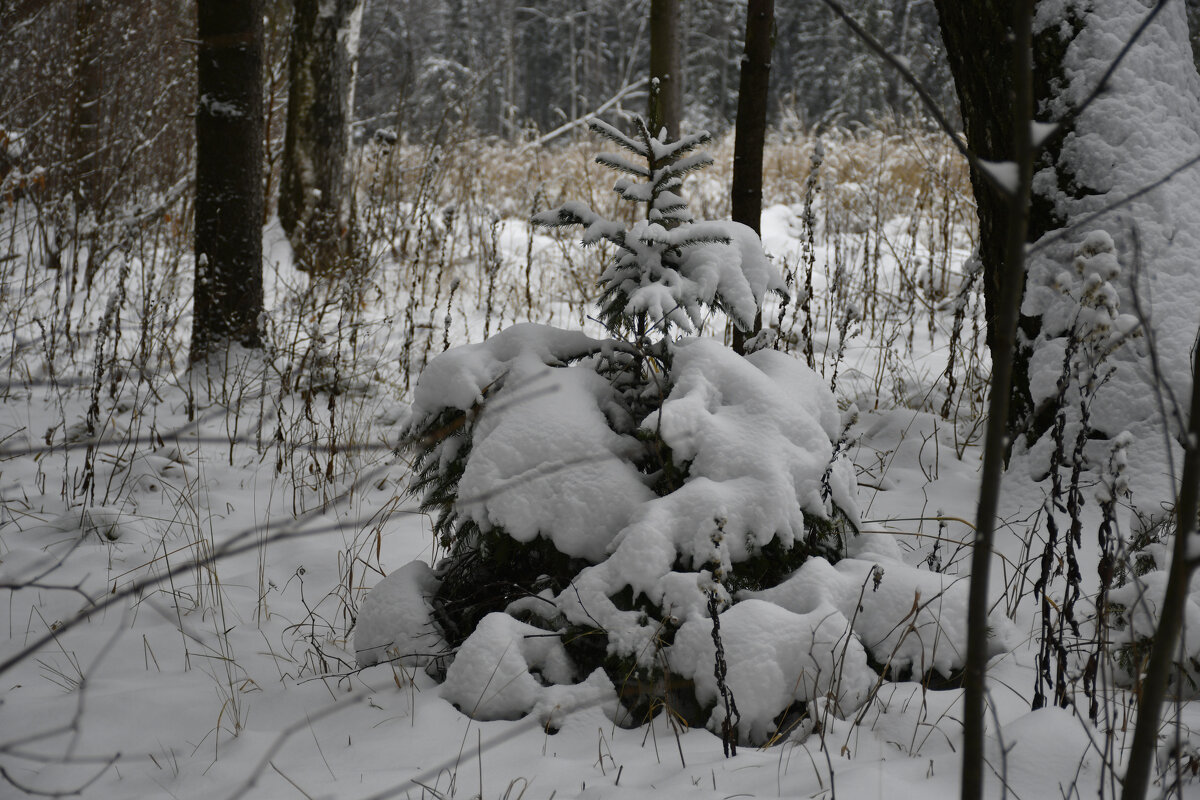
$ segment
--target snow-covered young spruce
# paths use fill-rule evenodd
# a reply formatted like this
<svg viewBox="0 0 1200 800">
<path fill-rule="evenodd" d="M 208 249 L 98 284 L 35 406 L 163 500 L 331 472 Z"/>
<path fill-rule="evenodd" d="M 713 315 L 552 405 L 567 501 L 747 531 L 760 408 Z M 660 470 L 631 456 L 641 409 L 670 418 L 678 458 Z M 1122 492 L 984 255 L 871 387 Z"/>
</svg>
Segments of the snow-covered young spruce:
<svg viewBox="0 0 1200 800">
<path fill-rule="evenodd" d="M 534 218 L 542 226 L 582 225 L 584 245 L 608 241 L 616 255 L 600 279 L 599 318 L 612 334 L 606 340 L 535 324 L 518 324 L 481 343 L 454 348 L 431 361 L 417 385 L 407 441 L 416 463 L 415 492 L 447 555 L 434 570 L 407 567 L 381 582 L 364 604 L 356 647 L 360 664 L 396 659 L 445 669 L 444 697 L 479 718 L 510 718 L 537 712 L 548 724 L 580 702 L 600 702 L 623 722 L 637 723 L 666 704 L 690 722 L 719 728 L 730 720 L 722 700 L 731 690 L 741 712 L 740 739 L 763 742 L 780 716 L 816 701 L 837 714 L 850 713 L 878 679 L 868 667 L 867 651 L 850 630 L 851 602 L 799 603 L 784 582 L 807 562 L 830 568 L 844 556 L 858 518 L 852 465 L 835 447 L 841 425 L 833 396 L 818 374 L 788 355 L 766 348 L 742 357 L 717 340 L 692 336 L 715 309 L 749 330 L 767 292 L 783 292 L 784 283 L 752 230 L 734 222 L 694 221 L 679 191 L 684 174 L 710 164 L 703 133 L 664 143 L 639 123 L 635 138 L 597 120 L 590 127 L 623 150 L 597 159 L 622 175 L 614 188 L 622 198 L 645 206 L 645 216 L 629 228 L 572 201 Z"/>
</svg>

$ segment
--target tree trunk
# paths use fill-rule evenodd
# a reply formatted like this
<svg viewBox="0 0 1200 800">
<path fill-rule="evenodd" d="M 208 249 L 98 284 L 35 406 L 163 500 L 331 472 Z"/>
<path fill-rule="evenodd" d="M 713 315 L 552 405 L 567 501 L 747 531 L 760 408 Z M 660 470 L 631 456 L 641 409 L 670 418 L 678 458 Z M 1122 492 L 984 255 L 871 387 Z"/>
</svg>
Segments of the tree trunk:
<svg viewBox="0 0 1200 800">
<path fill-rule="evenodd" d="M 74 39 L 75 80 L 73 101 L 72 142 L 74 169 L 73 194 L 77 213 L 81 214 L 93 209 L 96 202 L 100 200 L 101 187 L 100 176 L 100 114 L 103 79 L 99 45 L 101 14 L 99 0 L 77 0 Z"/>
<path fill-rule="evenodd" d="M 1012 77 L 1007 69 L 996 67 L 1012 63 L 1012 4 L 1003 0 L 982 0 L 976 3 L 963 3 L 958 0 L 935 0 L 945 46 L 959 101 L 968 147 L 981 159 L 992 162 L 1012 161 L 1012 118 L 1013 88 Z M 997 316 L 1002 288 L 1005 243 L 1010 224 L 1010 203 L 988 179 L 972 167 L 971 176 L 980 228 L 978 249 L 983 268 L 987 344 L 995 358 L 997 343 Z M 1020 342 L 1014 356 L 1013 392 L 1008 415 L 1009 434 L 1028 434 L 1048 428 L 1048 422 L 1036 422 L 1029 382 L 1029 347 Z M 1054 25 L 1034 36 L 1033 98 L 1035 110 L 1047 100 L 1052 80 L 1059 74 L 1066 43 Z M 1036 194 L 1032 197 L 1027 238 L 1031 242 L 1061 225 L 1050 204 Z M 1034 340 L 1040 327 L 1037 318 L 1021 316 L 1019 340 L 1025 343 Z M 1056 153 L 1046 152 L 1040 163 L 1054 163 Z"/>
<path fill-rule="evenodd" d="M 198 105 L 196 115 L 195 281 L 191 361 L 195 362 L 230 344 L 261 347 L 259 320 L 263 307 L 261 214 L 263 200 L 261 174 L 263 159 L 262 124 L 262 0 L 198 0 Z"/>
<path fill-rule="evenodd" d="M 1189 390 L 1190 341 L 1178 332 L 1195 328 L 1195 308 L 1182 300 L 1195 292 L 1195 264 L 1187 256 L 1200 210 L 1189 187 L 1200 186 L 1200 176 L 1193 170 L 1172 178 L 1171 187 L 1139 195 L 1155 177 L 1163 177 L 1182 160 L 1180 143 L 1196 140 L 1195 120 L 1200 114 L 1200 83 L 1187 41 L 1185 13 L 1179 4 L 1159 3 L 1149 9 L 1138 0 L 1100 0 L 1052 18 L 1042 11 L 1034 35 L 1033 95 L 1038 122 L 1058 125 L 1042 145 L 1035 164 L 1036 181 L 1030 203 L 1027 240 L 1033 248 L 1023 298 L 1008 426 L 1013 445 L 1031 446 L 1049 430 L 1059 407 L 1053 379 L 1030 380 L 1037 376 L 1058 375 L 1062 347 L 1074 318 L 1073 303 L 1058 284 L 1088 232 L 1101 228 L 1113 237 L 1122 272 L 1114 280 L 1122 313 L 1138 315 L 1149 327 L 1145 339 L 1158 347 L 1159 378 L 1138 344 L 1121 346 L 1108 358 L 1117 371 L 1097 391 L 1102 400 L 1094 405 L 1092 439 L 1105 440 L 1127 429 L 1138 439 L 1130 457 L 1139 463 L 1134 486 L 1147 494 L 1139 505 L 1150 513 L 1171 496 L 1159 391 L 1183 397 Z M 988 0 L 965 5 L 954 0 L 937 0 L 943 35 L 960 102 L 968 145 L 983 161 L 1011 161 L 1011 77 L 995 66 L 1010 60 L 1010 3 Z M 996 356 L 996 311 L 1003 281 L 1002 254 L 1008 214 L 1002 194 L 974 169 L 972 174 L 980 225 L 980 254 L 984 268 L 989 347 Z M 1111 70 L 1121 47 L 1135 38 L 1126 58 Z M 1112 203 L 1124 204 L 1114 213 L 1092 216 Z M 1094 93 L 1094 98 L 1081 112 L 1077 106 Z M 1174 231 L 1187 231 L 1183 240 Z"/>
<path fill-rule="evenodd" d="M 748 0 L 745 46 L 741 67 L 736 123 L 731 196 L 733 221 L 743 223 L 759 233 L 761 216 L 763 159 L 765 143 L 769 82 L 773 44 L 774 0 Z M 761 311 L 756 317 L 753 331 L 743 332 L 734 324 L 733 335 L 733 350 L 744 353 L 747 334 L 753 335 L 761 329 Z"/>
<path fill-rule="evenodd" d="M 680 13 L 679 0 L 651 0 L 650 13 L 650 68 L 651 84 L 649 100 L 649 127 L 656 137 L 662 128 L 666 127 L 668 140 L 678 140 L 682 110 L 681 61 L 679 22 Z"/>
<path fill-rule="evenodd" d="M 1194 254 L 1200 246 L 1200 173 L 1181 169 L 1200 144 L 1194 121 L 1200 117 L 1200 81 L 1188 45 L 1182 5 L 1158 1 L 1149 8 L 1140 0 L 1095 0 L 1083 6 L 1044 3 L 1021 19 L 1034 19 L 1032 85 L 1025 91 L 1038 126 L 1013 113 L 1014 75 L 997 66 L 1012 60 L 1013 7 L 993 0 L 969 4 L 938 0 L 937 4 L 970 147 L 983 161 L 1016 163 L 1023 180 L 1030 167 L 1036 175 L 1028 205 L 1019 205 L 973 170 L 980 225 L 980 251 L 985 271 L 989 345 L 997 366 L 1013 353 L 1012 407 L 1006 415 L 993 389 L 991 421 L 1004 420 L 1011 440 L 1024 438 L 1023 471 L 1039 475 L 1057 467 L 1043 436 L 1057 416 L 1086 425 L 1087 447 L 1068 455 L 1083 469 L 1099 471 L 1105 439 L 1126 438 L 1127 503 L 1134 525 L 1175 504 L 1180 538 L 1193 531 L 1200 455 L 1177 400 L 1193 392 L 1192 346 L 1195 338 L 1197 277 Z M 981 496 L 972 577 L 964 723 L 964 798 L 980 796 L 983 751 L 982 686 L 986 647 L 980 614 L 986 610 L 989 538 L 996 514 L 995 498 Z M 1161 692 L 1181 618 L 1176 607 L 1187 585 L 1186 544 L 1180 543 L 1145 689 L 1134 745 L 1142 756 L 1153 751 Z M 1004 231 L 1015 231 L 1026 208 L 1029 226 L 1008 261 L 1025 256 L 1025 274 L 1005 271 Z M 1002 297 L 1021 298 L 1020 338 L 1005 342 Z M 1150 765 L 1132 758 L 1125 796 L 1141 797 Z M 1100 271 L 1084 272 L 1086 255 L 1097 243 L 1109 242 L 1114 258 Z M 1064 369 L 1064 352 L 1076 345 L 1094 348 L 1083 370 Z M 1098 307 L 1113 315 L 1114 324 L 1091 329 L 1089 313 Z M 999 474 L 985 460 L 984 492 L 995 495 Z M 1172 485 L 1179 451 L 1186 452 L 1183 488 Z M 1027 159 L 1010 143 L 1034 137 Z M 1104 283 L 1103 306 L 1088 287 Z M 1006 164 L 997 175 L 1017 173 Z M 993 449 L 989 423 L 987 453 Z M 1199 412 L 1194 399 L 1191 425 Z"/>
<path fill-rule="evenodd" d="M 290 89 L 279 201 L 279 218 L 292 243 L 300 269 L 323 275 L 340 275 L 353 249 L 352 200 L 348 166 L 356 44 L 363 0 L 295 0 L 289 60 Z"/>
</svg>

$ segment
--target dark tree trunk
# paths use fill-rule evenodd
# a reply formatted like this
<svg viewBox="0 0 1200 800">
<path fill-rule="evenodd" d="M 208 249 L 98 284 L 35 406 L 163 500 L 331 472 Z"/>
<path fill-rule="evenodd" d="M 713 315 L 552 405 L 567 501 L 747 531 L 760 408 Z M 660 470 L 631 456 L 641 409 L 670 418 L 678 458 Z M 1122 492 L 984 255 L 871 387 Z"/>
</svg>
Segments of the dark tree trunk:
<svg viewBox="0 0 1200 800">
<path fill-rule="evenodd" d="M 101 188 L 100 175 L 100 112 L 103 81 L 99 42 L 101 15 L 99 0 L 77 0 L 74 40 L 74 62 L 75 76 L 72 109 L 72 143 L 74 167 L 73 193 L 77 213 L 83 213 L 93 208 L 100 199 Z"/>
<path fill-rule="evenodd" d="M 732 186 L 732 220 L 746 225 L 759 233 L 761 220 L 763 156 L 765 143 L 769 82 L 773 46 L 774 0 L 748 0 L 745 45 L 741 66 L 735 134 Z M 746 336 L 761 330 L 761 313 L 756 317 L 753 331 L 743 332 L 735 324 L 733 332 L 733 347 L 736 352 L 744 353 Z"/>
<path fill-rule="evenodd" d="M 230 344 L 261 347 L 259 319 L 263 307 L 261 214 L 263 200 L 261 174 L 263 159 L 262 124 L 262 0 L 198 0 L 198 105 L 196 115 L 195 283 L 191 359 L 193 363 Z"/>
<path fill-rule="evenodd" d="M 1011 72 L 1004 66 L 1012 63 L 1013 6 L 1006 0 L 981 0 L 969 4 L 956 0 L 935 0 L 944 42 L 959 101 L 968 147 L 982 160 L 995 162 L 1013 160 L 1012 106 L 1014 89 Z M 983 267 L 987 343 L 994 356 L 997 345 L 996 324 L 1004 270 L 1005 239 L 1010 226 L 1010 208 L 1007 199 L 975 168 L 970 171 L 980 229 L 979 254 Z M 1048 428 L 1048 419 L 1036 419 L 1029 383 L 1029 344 L 1041 329 L 1039 319 L 1021 316 L 1013 367 L 1013 387 L 1008 419 L 1009 433 L 1034 437 Z M 1061 59 L 1069 42 L 1055 25 L 1034 36 L 1033 97 L 1035 112 L 1049 96 L 1051 84 L 1061 71 Z M 1030 243 L 1062 225 L 1047 200 L 1035 194 L 1031 198 L 1027 239 Z M 1058 159 L 1058 146 L 1052 142 L 1039 158 L 1039 164 L 1054 164 Z"/>
<path fill-rule="evenodd" d="M 350 140 L 355 54 L 348 49 L 348 40 L 358 36 L 352 29 L 360 13 L 362 0 L 295 0 L 289 59 L 290 90 L 279 201 L 279 219 L 295 250 L 299 267 L 317 274 L 338 275 L 352 251 L 352 203 L 347 162 Z"/>
<path fill-rule="evenodd" d="M 667 139 L 678 140 L 682 110 L 681 59 L 679 21 L 680 15 L 679 0 L 651 0 L 650 13 L 650 66 L 651 86 L 649 104 L 649 127 L 656 136 L 664 126 L 667 130 Z"/>
</svg>

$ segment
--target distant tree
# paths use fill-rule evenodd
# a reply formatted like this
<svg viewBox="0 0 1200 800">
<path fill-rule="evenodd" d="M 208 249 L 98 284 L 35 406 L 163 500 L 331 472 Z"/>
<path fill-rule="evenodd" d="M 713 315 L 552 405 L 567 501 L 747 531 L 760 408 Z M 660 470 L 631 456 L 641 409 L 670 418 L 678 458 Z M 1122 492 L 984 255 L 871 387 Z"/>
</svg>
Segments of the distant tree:
<svg viewBox="0 0 1200 800">
<path fill-rule="evenodd" d="M 261 347 L 259 320 L 263 307 L 261 218 L 263 198 L 261 175 L 263 160 L 262 121 L 262 0 L 198 0 L 198 102 L 196 113 L 195 289 L 190 360 L 195 362 L 230 344 Z"/>
<path fill-rule="evenodd" d="M 318 273 L 340 273 L 353 248 L 352 194 L 347 166 L 353 105 L 355 64 L 363 0 L 295 0 L 289 55 L 290 88 L 279 201 L 279 219 L 297 254 L 299 268 Z"/>
<path fill-rule="evenodd" d="M 102 17 L 99 0 L 77 0 L 74 39 L 74 70 L 75 74 L 72 111 L 72 138 L 74 167 L 73 192 L 77 212 L 82 213 L 90 209 L 100 198 L 100 118 L 103 81 L 100 42 Z"/>
<path fill-rule="evenodd" d="M 652 85 L 649 97 L 649 126 L 655 136 L 663 126 L 667 129 L 667 140 L 678 140 L 682 110 L 682 92 L 679 21 L 680 17 L 679 0 L 650 0 L 650 73 Z"/>
<path fill-rule="evenodd" d="M 773 44 L 774 0 L 749 0 L 747 8 L 745 50 L 742 60 L 735 134 L 731 196 L 733 221 L 741 223 L 759 233 L 761 220 L 763 153 L 765 145 L 771 62 Z M 744 332 L 735 325 L 733 335 L 733 348 L 739 353 L 744 353 L 746 334 L 757 332 L 761 327 L 761 310 L 756 317 L 753 330 Z"/>
</svg>

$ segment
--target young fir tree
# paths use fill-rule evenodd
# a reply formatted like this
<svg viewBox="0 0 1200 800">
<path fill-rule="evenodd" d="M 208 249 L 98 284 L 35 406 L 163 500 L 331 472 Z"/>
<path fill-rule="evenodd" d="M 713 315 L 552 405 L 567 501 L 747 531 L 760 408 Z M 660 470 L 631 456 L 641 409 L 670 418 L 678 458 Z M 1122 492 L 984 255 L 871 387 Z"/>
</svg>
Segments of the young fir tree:
<svg viewBox="0 0 1200 800">
<path fill-rule="evenodd" d="M 520 644 L 503 652 L 524 659 L 511 677 L 518 685 L 532 670 L 548 683 L 569 683 L 602 667 L 630 706 L 647 711 L 686 696 L 699 714 L 714 698 L 699 687 L 702 677 L 669 680 L 669 674 L 696 668 L 692 657 L 673 667 L 670 652 L 675 631 L 692 620 L 695 627 L 735 605 L 754 618 L 756 606 L 736 603 L 738 593 L 773 588 L 815 553 L 835 562 L 841 556 L 855 511 L 853 470 L 835 446 L 841 421 L 826 384 L 803 363 L 770 348 L 740 356 L 717 340 L 692 336 L 716 309 L 742 329 L 750 329 L 766 294 L 785 286 L 753 230 L 734 222 L 695 222 L 679 190 L 684 176 L 713 162 L 700 148 L 706 133 L 662 143 L 639 121 L 633 138 L 598 120 L 590 127 L 622 150 L 596 159 L 619 174 L 616 194 L 645 208 L 644 216 L 631 226 L 605 218 L 580 202 L 568 202 L 535 218 L 542 226 L 582 226 L 584 246 L 609 241 L 616 255 L 600 279 L 599 318 L 611 335 L 606 340 L 535 324 L 515 325 L 484 342 L 451 349 L 431 362 L 417 385 L 407 439 L 417 475 L 413 488 L 447 555 L 422 587 L 436 587 L 428 604 L 439 632 L 458 655 L 447 676 L 448 697 L 477 690 L 467 653 L 510 635 Z M 380 660 L 390 641 L 362 633 L 355 643 L 362 664 Z M 530 711 L 520 704 L 475 707 L 475 714 L 501 717 Z"/>
</svg>

